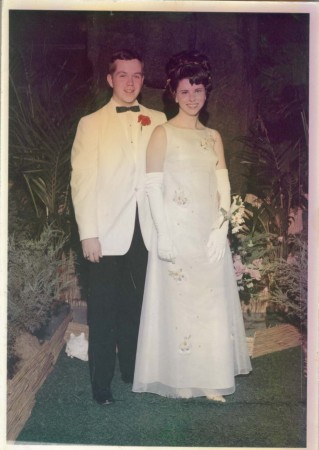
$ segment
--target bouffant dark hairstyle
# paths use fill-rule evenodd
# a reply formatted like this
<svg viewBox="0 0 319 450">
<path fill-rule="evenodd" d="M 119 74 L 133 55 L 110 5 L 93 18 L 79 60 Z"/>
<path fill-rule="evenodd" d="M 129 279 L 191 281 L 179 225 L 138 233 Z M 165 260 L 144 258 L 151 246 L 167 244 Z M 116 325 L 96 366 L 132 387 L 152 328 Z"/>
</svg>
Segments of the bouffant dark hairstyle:
<svg viewBox="0 0 319 450">
<path fill-rule="evenodd" d="M 171 57 L 166 66 L 167 82 L 166 87 L 173 96 L 176 92 L 179 82 L 183 79 L 189 79 L 191 84 L 203 84 L 208 95 L 212 87 L 211 76 L 211 68 L 207 57 L 196 50 L 190 51 L 183 51 Z"/>
</svg>

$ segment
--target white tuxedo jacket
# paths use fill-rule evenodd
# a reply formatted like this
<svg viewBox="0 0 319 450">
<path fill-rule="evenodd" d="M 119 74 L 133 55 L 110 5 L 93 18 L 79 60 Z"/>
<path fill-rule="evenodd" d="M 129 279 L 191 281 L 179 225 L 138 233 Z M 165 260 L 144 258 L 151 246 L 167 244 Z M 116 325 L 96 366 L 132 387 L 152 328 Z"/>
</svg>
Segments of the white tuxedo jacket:
<svg viewBox="0 0 319 450">
<path fill-rule="evenodd" d="M 126 129 L 122 124 L 119 115 L 128 113 L 117 113 L 112 100 L 103 107 L 94 113 L 84 117 L 79 122 L 71 154 L 72 173 L 71 178 L 71 189 L 76 219 L 81 240 L 89 238 L 98 237 L 100 241 L 103 255 L 118 255 L 125 254 L 130 246 L 134 229 L 136 209 L 137 203 L 141 229 L 145 245 L 149 249 L 152 222 L 148 202 L 144 190 L 146 150 L 149 139 L 154 128 L 167 120 L 163 113 L 140 106 L 140 113 L 134 113 L 137 122 L 139 114 L 150 117 L 151 123 L 147 125 L 139 125 L 137 143 L 134 155 Z"/>
</svg>

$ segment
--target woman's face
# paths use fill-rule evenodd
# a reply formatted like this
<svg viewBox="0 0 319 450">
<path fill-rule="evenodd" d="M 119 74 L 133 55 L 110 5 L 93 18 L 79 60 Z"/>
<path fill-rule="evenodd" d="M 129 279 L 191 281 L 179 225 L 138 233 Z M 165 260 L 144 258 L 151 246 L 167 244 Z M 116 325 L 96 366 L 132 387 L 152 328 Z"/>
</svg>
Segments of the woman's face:
<svg viewBox="0 0 319 450">
<path fill-rule="evenodd" d="M 205 88 L 203 84 L 191 84 L 189 79 L 182 79 L 179 83 L 177 88 L 175 97 L 176 101 L 179 105 L 180 109 L 188 115 L 194 116 L 198 115 L 204 104 L 206 100 L 206 93 Z"/>
</svg>

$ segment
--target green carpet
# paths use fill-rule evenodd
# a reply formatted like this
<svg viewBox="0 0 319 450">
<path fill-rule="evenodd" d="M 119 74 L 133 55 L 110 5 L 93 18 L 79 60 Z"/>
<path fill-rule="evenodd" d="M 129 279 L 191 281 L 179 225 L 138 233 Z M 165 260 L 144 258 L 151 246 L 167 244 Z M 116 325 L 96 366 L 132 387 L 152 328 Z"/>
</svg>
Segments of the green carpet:
<svg viewBox="0 0 319 450">
<path fill-rule="evenodd" d="M 252 447 L 306 447 L 306 382 L 302 374 L 302 357 L 300 348 L 294 348 L 252 360 L 253 372 L 248 376 L 237 377 L 236 392 L 232 395 L 226 397 L 226 403 L 222 404 L 214 403 L 204 398 L 184 400 L 171 399 L 149 394 L 136 394 L 131 392 L 131 388 L 123 383 L 117 370 L 113 383 L 113 393 L 116 400 L 116 404 L 106 407 L 97 405 L 91 398 L 88 368 L 88 363 L 75 359 L 68 358 L 63 350 L 60 355 L 55 367 L 38 393 L 32 414 L 18 438 L 17 443 L 41 443 L 140 446 Z"/>
</svg>

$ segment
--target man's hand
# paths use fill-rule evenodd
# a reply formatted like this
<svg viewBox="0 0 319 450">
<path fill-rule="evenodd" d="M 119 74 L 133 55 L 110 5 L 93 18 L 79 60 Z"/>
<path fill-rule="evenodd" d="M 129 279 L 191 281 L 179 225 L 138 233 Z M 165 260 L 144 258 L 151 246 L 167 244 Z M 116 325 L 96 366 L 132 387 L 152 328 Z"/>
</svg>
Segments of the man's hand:
<svg viewBox="0 0 319 450">
<path fill-rule="evenodd" d="M 82 240 L 82 247 L 84 258 L 91 262 L 96 263 L 98 263 L 100 258 L 102 258 L 102 254 L 101 247 L 99 239 L 96 237 L 94 238 L 90 238 Z"/>
</svg>

